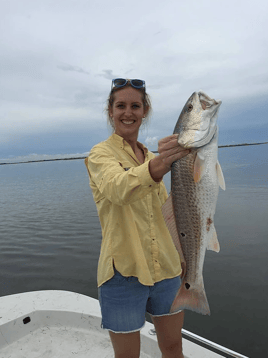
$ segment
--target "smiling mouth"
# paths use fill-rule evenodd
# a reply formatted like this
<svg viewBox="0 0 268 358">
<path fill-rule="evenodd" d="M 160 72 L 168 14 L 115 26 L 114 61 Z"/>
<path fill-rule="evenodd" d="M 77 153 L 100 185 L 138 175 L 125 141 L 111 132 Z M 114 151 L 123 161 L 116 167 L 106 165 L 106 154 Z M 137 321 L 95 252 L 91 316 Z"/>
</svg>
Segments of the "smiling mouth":
<svg viewBox="0 0 268 358">
<path fill-rule="evenodd" d="M 129 125 L 134 123 L 136 121 L 122 121 L 122 123 Z"/>
</svg>

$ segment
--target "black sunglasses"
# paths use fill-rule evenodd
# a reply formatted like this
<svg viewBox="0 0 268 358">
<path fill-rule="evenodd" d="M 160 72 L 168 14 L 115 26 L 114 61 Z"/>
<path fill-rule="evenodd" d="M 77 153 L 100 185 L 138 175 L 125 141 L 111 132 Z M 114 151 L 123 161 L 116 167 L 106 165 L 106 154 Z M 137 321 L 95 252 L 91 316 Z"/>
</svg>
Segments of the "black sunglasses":
<svg viewBox="0 0 268 358">
<path fill-rule="evenodd" d="M 138 79 L 131 79 L 115 78 L 117 79 L 113 79 L 112 82 L 111 91 L 114 87 L 118 88 L 123 87 L 129 82 L 130 83 L 132 87 L 139 89 L 144 88 L 145 90 L 145 81 Z"/>
</svg>

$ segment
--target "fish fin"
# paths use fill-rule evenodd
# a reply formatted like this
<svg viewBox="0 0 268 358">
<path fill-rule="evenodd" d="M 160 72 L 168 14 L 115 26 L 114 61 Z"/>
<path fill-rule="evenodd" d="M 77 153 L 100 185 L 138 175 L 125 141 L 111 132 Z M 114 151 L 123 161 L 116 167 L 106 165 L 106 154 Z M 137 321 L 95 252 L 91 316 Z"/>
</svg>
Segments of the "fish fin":
<svg viewBox="0 0 268 358">
<path fill-rule="evenodd" d="M 196 157 L 194 163 L 194 175 L 193 173 L 194 180 L 196 183 L 200 181 L 205 172 L 205 157 L 198 151 L 196 155 Z"/>
<path fill-rule="evenodd" d="M 198 287 L 192 288 L 191 287 L 187 289 L 186 286 L 189 285 L 185 279 L 183 279 L 182 283 L 171 306 L 170 313 L 174 313 L 186 309 L 191 310 L 195 312 L 200 313 L 204 315 L 210 315 L 210 310 L 203 284 L 203 278 L 201 283 Z"/>
<path fill-rule="evenodd" d="M 183 253 L 181 245 L 179 238 L 177 229 L 174 215 L 172 198 L 172 194 L 170 192 L 170 194 L 164 205 L 163 205 L 161 209 L 167 227 L 169 231 L 175 246 L 179 254 L 181 260 L 181 264 L 183 261 L 185 264 L 185 259 Z"/>
<path fill-rule="evenodd" d="M 213 230 L 213 234 L 208 242 L 207 249 L 210 250 L 215 251 L 213 252 L 218 252 L 220 251 L 220 247 L 219 242 L 217 238 L 217 235 L 214 225 L 213 226 L 211 229 Z"/>
<path fill-rule="evenodd" d="M 219 186 L 224 190 L 226 190 L 225 182 L 224 177 L 219 161 L 217 161 L 216 166 L 216 170 L 219 182 Z"/>
</svg>

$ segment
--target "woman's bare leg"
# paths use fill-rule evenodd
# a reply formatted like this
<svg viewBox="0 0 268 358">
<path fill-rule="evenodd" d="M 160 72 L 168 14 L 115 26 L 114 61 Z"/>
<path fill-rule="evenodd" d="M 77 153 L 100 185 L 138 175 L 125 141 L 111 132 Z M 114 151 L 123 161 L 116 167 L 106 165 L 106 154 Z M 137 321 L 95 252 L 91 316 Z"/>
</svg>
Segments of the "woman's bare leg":
<svg viewBox="0 0 268 358">
<path fill-rule="evenodd" d="M 110 337 L 114 350 L 115 354 L 115 358 L 139 358 L 140 354 L 140 331 L 135 332 L 131 333 L 116 333 L 109 331 Z"/>
<path fill-rule="evenodd" d="M 172 315 L 159 317 L 155 317 L 151 316 L 153 322 L 156 330 L 158 342 L 159 347 L 162 353 L 162 358 L 184 358 L 182 350 L 182 339 L 181 330 L 183 325 L 184 317 L 184 312 L 182 312 Z"/>
</svg>

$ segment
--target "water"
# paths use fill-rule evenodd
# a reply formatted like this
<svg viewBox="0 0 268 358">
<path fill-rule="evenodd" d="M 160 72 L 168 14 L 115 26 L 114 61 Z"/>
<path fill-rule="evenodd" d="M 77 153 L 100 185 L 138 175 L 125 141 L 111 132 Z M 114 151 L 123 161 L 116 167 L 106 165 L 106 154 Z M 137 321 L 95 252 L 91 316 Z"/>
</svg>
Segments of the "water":
<svg viewBox="0 0 268 358">
<path fill-rule="evenodd" d="M 97 288 L 96 273 L 101 240 L 101 232 L 94 202 L 89 188 L 87 172 L 82 160 L 10 165 L 0 165 L 0 178 L 1 182 L 0 205 L 0 296 L 35 290 L 66 290 L 80 293 L 97 298 Z M 253 358 L 266 357 L 267 324 L 268 270 L 267 265 L 268 243 L 268 165 L 267 146 L 249 147 L 221 149 L 219 153 L 227 188 L 226 192 L 220 191 L 215 219 L 215 223 L 221 248 L 220 254 L 207 251 L 204 268 L 204 280 L 212 316 L 203 316 L 186 310 L 184 328 L 222 345 Z M 165 181 L 168 188 L 170 177 L 166 176 Z"/>
</svg>

